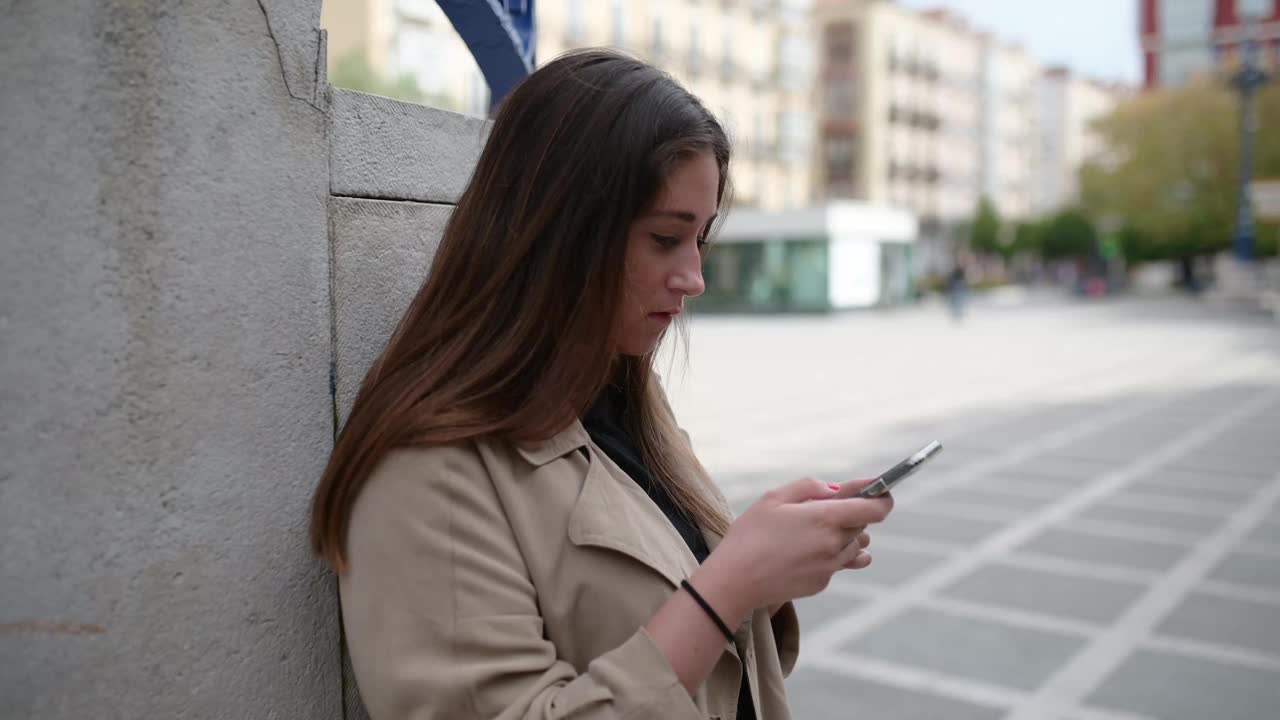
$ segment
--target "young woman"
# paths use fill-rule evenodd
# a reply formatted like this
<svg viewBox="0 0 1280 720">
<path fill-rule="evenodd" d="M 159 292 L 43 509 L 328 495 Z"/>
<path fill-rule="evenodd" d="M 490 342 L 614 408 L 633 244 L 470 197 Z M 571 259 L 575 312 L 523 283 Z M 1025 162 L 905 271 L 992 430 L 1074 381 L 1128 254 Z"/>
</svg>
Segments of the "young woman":
<svg viewBox="0 0 1280 720">
<path fill-rule="evenodd" d="M 708 238 L 725 200 L 731 149 L 723 129 L 701 103 L 666 74 L 639 61 L 605 50 L 565 55 L 534 73 L 503 102 L 475 171 L 449 223 L 427 278 L 363 385 L 314 498 L 312 545 L 339 573 L 344 629 L 359 688 L 373 719 L 412 718 L 788 718 L 782 679 L 796 659 L 798 626 L 789 600 L 821 591 L 836 571 L 868 565 L 866 525 L 884 520 L 893 501 L 844 499 L 838 488 L 807 479 L 781 486 L 735 519 L 679 429 L 650 365 L 656 348 L 683 309 L 685 299 L 702 293 L 701 261 Z"/>
</svg>

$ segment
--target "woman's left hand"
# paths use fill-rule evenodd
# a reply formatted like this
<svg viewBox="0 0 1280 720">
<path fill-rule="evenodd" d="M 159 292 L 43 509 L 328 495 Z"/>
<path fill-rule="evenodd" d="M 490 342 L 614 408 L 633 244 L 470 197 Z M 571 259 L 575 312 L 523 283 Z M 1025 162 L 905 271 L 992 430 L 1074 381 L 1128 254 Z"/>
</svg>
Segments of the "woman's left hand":
<svg viewBox="0 0 1280 720">
<path fill-rule="evenodd" d="M 859 544 L 860 550 L 852 561 L 843 566 L 845 569 L 854 570 L 864 569 L 872 563 L 872 556 L 866 550 L 871 541 L 869 533 L 865 531 L 858 534 L 855 541 Z M 874 479 L 858 479 L 841 484 L 839 494 L 835 497 L 842 498 L 852 497 L 864 487 L 874 481 Z M 767 607 L 771 618 L 781 608 L 783 604 L 778 604 Z"/>
<path fill-rule="evenodd" d="M 865 550 L 870 544 L 870 536 L 865 530 L 857 536 L 856 540 L 859 544 L 861 549 L 850 563 L 843 566 L 845 569 L 856 570 L 865 568 L 871 564 L 872 556 Z M 866 486 L 874 482 L 875 478 L 867 478 L 848 481 L 840 484 L 837 498 L 844 498 L 853 497 Z"/>
<path fill-rule="evenodd" d="M 870 545 L 871 539 L 868 532 L 864 531 L 857 536 L 856 541 L 860 546 L 860 550 L 851 562 L 843 566 L 846 569 L 855 570 L 865 568 L 871 564 L 872 558 L 871 554 L 866 552 L 866 548 Z"/>
<path fill-rule="evenodd" d="M 861 549 L 850 563 L 843 566 L 846 569 L 855 570 L 865 568 L 871 564 L 872 558 L 866 550 L 871 541 L 869 533 L 864 531 L 858 535 L 856 539 Z M 770 618 L 783 606 L 779 604 L 768 607 Z"/>
</svg>

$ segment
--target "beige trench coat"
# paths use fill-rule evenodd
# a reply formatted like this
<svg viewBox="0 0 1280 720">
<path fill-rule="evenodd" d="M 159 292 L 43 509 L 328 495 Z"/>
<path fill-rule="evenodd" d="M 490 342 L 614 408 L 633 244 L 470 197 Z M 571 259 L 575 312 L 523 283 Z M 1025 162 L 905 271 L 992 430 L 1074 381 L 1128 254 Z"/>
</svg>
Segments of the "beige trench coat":
<svg viewBox="0 0 1280 720">
<path fill-rule="evenodd" d="M 547 442 L 522 448 L 491 441 L 392 452 L 378 467 L 354 507 L 348 538 L 349 571 L 340 580 L 344 629 L 359 689 L 373 720 L 505 718 L 734 719 L 742 669 L 745 663 L 759 720 L 789 720 L 782 680 L 797 660 L 799 630 L 793 606 L 786 604 L 771 618 L 763 608 L 736 630 L 736 647 L 729 646 L 695 696 L 691 697 L 642 627 L 698 564 L 685 543 L 646 493 L 591 442 L 583 426 L 578 422 Z M 713 550 L 720 537 L 706 533 Z"/>
</svg>

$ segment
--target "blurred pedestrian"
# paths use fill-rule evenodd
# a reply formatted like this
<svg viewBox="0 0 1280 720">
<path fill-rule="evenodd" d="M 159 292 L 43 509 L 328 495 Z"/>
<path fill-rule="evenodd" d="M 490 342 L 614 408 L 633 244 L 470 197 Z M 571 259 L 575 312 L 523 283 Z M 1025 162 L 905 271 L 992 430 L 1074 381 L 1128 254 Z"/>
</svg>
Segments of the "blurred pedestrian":
<svg viewBox="0 0 1280 720">
<path fill-rule="evenodd" d="M 782 679 L 797 659 L 798 626 L 791 599 L 820 592 L 836 571 L 868 565 L 866 525 L 884 520 L 893 501 L 845 499 L 846 491 L 810 479 L 791 482 L 768 494 L 735 520 L 679 428 L 650 365 L 688 297 L 702 293 L 702 253 L 727 196 L 730 149 L 724 130 L 703 104 L 662 71 L 615 52 L 575 52 L 538 69 L 503 102 L 471 180 L 451 216 L 429 274 L 385 349 L 369 371 L 315 494 L 311 530 L 314 549 L 338 571 L 344 630 L 358 686 L 372 718 L 763 718 L 788 718 Z"/>
<path fill-rule="evenodd" d="M 956 263 L 947 278 L 946 287 L 949 308 L 954 321 L 959 322 L 964 319 L 967 307 L 969 290 L 968 279 L 965 262 L 961 259 L 957 259 Z"/>
</svg>

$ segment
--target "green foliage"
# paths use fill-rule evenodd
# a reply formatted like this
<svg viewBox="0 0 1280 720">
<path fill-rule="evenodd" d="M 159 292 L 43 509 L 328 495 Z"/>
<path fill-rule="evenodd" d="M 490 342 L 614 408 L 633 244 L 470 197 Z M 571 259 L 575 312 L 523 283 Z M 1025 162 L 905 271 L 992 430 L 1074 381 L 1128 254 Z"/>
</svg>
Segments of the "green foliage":
<svg viewBox="0 0 1280 720">
<path fill-rule="evenodd" d="M 1280 254 L 1280 222 L 1274 221 L 1258 222 L 1255 231 L 1255 252 L 1260 257 L 1273 257 Z"/>
<path fill-rule="evenodd" d="M 986 195 L 980 198 L 970 230 L 970 247 L 975 251 L 992 254 L 1004 254 L 1011 250 L 1000 243 L 1000 230 L 1001 224 L 997 209 Z"/>
<path fill-rule="evenodd" d="M 1041 255 L 1042 248 L 1041 239 L 1048 220 L 1040 222 L 1032 221 L 1020 222 L 1015 226 L 1013 245 L 1012 249 L 1014 254 L 1022 253 L 1032 255 Z"/>
<path fill-rule="evenodd" d="M 1124 222 L 1119 239 L 1128 258 L 1147 260 L 1178 258 L 1214 253 L 1229 248 L 1235 225 L 1239 163 L 1239 98 L 1222 81 L 1147 93 L 1127 102 L 1094 124 L 1109 152 L 1085 165 L 1080 172 L 1082 203 L 1092 217 L 1118 217 Z M 1280 177 L 1280 88 L 1274 83 L 1260 93 L 1257 100 L 1258 130 L 1255 136 L 1255 177 Z M 1274 236 L 1269 241 L 1259 226 L 1258 252 L 1274 252 Z"/>
<path fill-rule="evenodd" d="M 1098 236 L 1094 225 L 1083 211 L 1076 209 L 1066 209 L 1051 217 L 1037 234 L 1040 253 L 1046 259 L 1063 259 L 1092 257 L 1098 250 Z"/>
<path fill-rule="evenodd" d="M 1159 246 L 1133 225 L 1125 225 L 1117 231 L 1116 236 L 1121 248 L 1122 254 L 1127 261 L 1134 263 L 1159 259 L 1151 254 L 1152 250 Z"/>
<path fill-rule="evenodd" d="M 374 71 L 363 52 L 356 51 L 346 55 L 338 60 L 329 76 L 329 81 L 332 85 L 400 100 L 450 109 L 450 104 L 446 98 L 429 94 L 423 91 L 411 74 L 403 73 L 394 78 L 387 78 Z"/>
</svg>

